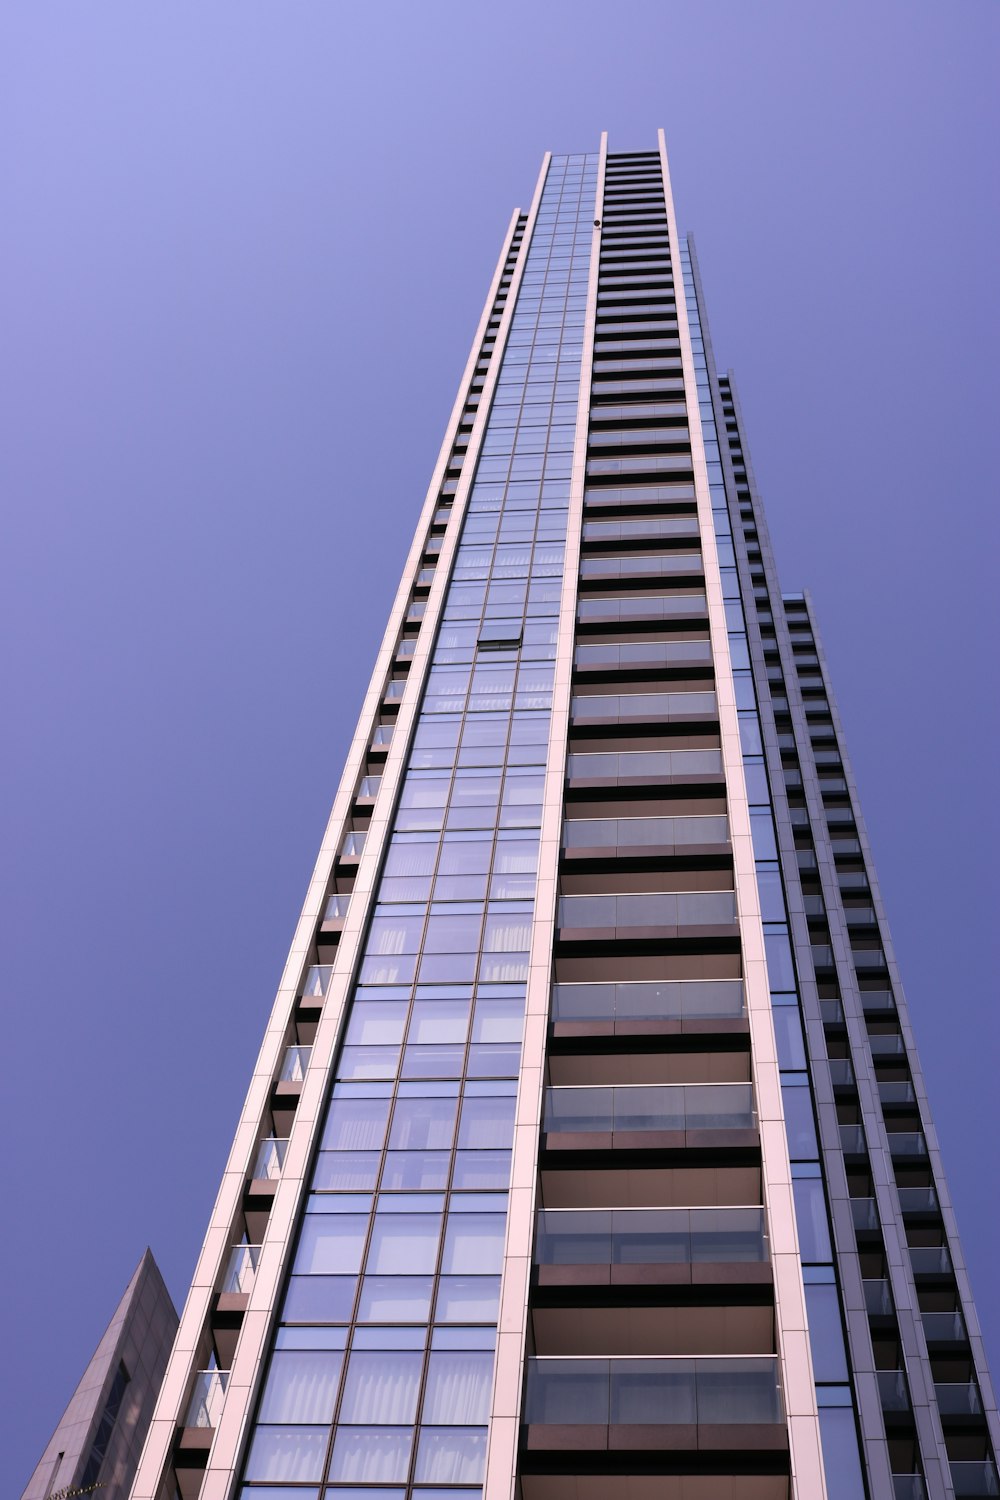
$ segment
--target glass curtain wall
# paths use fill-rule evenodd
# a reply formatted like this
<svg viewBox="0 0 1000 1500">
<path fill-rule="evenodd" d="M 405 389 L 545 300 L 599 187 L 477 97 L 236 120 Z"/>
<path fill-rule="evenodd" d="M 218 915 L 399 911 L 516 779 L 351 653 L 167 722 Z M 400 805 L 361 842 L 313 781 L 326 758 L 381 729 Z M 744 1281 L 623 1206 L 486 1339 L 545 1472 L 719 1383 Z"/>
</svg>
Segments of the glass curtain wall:
<svg viewBox="0 0 1000 1500">
<path fill-rule="evenodd" d="M 597 156 L 553 157 L 547 174 L 467 511 L 332 1086 L 329 1105 L 242 1478 L 242 1500 L 315 1500 L 322 1486 L 335 1497 L 479 1496 L 485 1453 L 538 848 L 597 175 Z"/>
</svg>

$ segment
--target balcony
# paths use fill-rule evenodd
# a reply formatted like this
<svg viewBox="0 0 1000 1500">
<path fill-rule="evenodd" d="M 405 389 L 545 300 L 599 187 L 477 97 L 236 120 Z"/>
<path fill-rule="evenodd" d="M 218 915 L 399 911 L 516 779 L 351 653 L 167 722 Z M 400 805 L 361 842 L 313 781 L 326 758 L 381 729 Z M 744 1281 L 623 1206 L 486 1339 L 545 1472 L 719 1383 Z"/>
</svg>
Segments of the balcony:
<svg viewBox="0 0 1000 1500">
<path fill-rule="evenodd" d="M 332 976 L 333 966 L 325 964 L 317 964 L 310 967 L 307 971 L 300 993 L 301 998 L 322 1000 L 325 996 Z"/>
<path fill-rule="evenodd" d="M 894 1014 L 896 1009 L 893 993 L 887 990 L 862 990 L 861 996 L 862 1007 L 866 1015 L 884 1013 Z"/>
<path fill-rule="evenodd" d="M 646 539 L 674 537 L 690 538 L 696 541 L 700 535 L 698 521 L 696 516 L 667 517 L 614 521 L 584 521 L 582 535 L 584 543 L 628 541 L 634 539 Z M 604 421 L 631 415 L 637 408 L 627 406 L 594 408 Z M 668 407 L 653 405 L 648 409 L 651 415 L 670 414 L 684 414 L 683 403 L 675 403 Z"/>
<path fill-rule="evenodd" d="M 876 1374 L 882 1410 L 887 1413 L 909 1412 L 911 1405 L 905 1374 L 902 1370 L 878 1370 Z"/>
<path fill-rule="evenodd" d="M 580 1429 L 589 1428 L 585 1447 L 647 1447 L 650 1440 L 623 1432 L 600 1441 L 600 1429 L 659 1428 L 690 1428 L 687 1443 L 679 1433 L 664 1440 L 663 1447 L 712 1447 L 709 1436 L 699 1437 L 697 1430 L 706 1427 L 780 1427 L 785 1422 L 774 1357 L 722 1357 L 706 1358 L 528 1358 L 523 1419 L 530 1429 L 549 1429 L 548 1433 L 529 1431 L 528 1447 L 574 1447 L 580 1444 Z M 773 1446 L 785 1446 L 774 1434 Z"/>
<path fill-rule="evenodd" d="M 950 1467 L 951 1477 L 956 1497 L 960 1500 L 978 1500 L 978 1497 L 993 1497 L 1000 1496 L 1000 1487 L 996 1468 L 990 1460 L 983 1460 L 951 1462 Z"/>
<path fill-rule="evenodd" d="M 878 1082 L 878 1093 L 880 1102 L 883 1107 L 889 1106 L 912 1105 L 917 1101 L 913 1085 L 908 1081 L 887 1080 Z"/>
<path fill-rule="evenodd" d="M 693 980 L 686 981 L 611 983 L 556 983 L 552 989 L 551 1018 L 554 1023 L 627 1023 L 705 1021 L 713 1020 L 742 1021 L 746 1014 L 742 982 L 738 980 Z"/>
<path fill-rule="evenodd" d="M 718 712 L 715 692 L 693 691 L 689 692 L 654 692 L 627 694 L 598 693 L 574 696 L 571 703 L 571 719 L 574 724 L 628 722 L 716 720 Z"/>
<path fill-rule="evenodd" d="M 888 1034 L 869 1034 L 869 1044 L 872 1055 L 875 1060 L 880 1060 L 905 1056 L 905 1047 L 901 1033 L 890 1033 Z"/>
<path fill-rule="evenodd" d="M 232 1247 L 220 1289 L 224 1295 L 247 1296 L 252 1289 L 262 1246 L 244 1243 Z"/>
<path fill-rule="evenodd" d="M 902 1187 L 898 1189 L 898 1194 L 901 1210 L 905 1214 L 928 1213 L 936 1213 L 939 1209 L 939 1203 L 936 1191 L 931 1185 L 924 1187 Z"/>
<path fill-rule="evenodd" d="M 577 669 L 582 671 L 602 669 L 627 670 L 703 667 L 710 669 L 712 665 L 711 643 L 706 640 L 688 641 L 659 641 L 577 645 L 573 661 Z"/>
<path fill-rule="evenodd" d="M 217 1369 L 197 1371 L 184 1425 L 188 1428 L 215 1429 L 222 1411 L 228 1379 L 228 1372 Z"/>
<path fill-rule="evenodd" d="M 983 1408 L 978 1388 L 974 1381 L 935 1384 L 934 1388 L 939 1412 L 943 1418 L 961 1419 L 982 1416 Z"/>
<path fill-rule="evenodd" d="M 704 1144 L 746 1146 L 756 1143 L 756 1124 L 751 1085 L 739 1083 L 720 1084 L 600 1085 L 549 1087 L 544 1090 L 543 1125 L 546 1149 L 575 1150 L 673 1148 Z"/>
<path fill-rule="evenodd" d="M 853 1224 L 856 1232 L 861 1233 L 878 1231 L 879 1226 L 879 1219 L 877 1211 L 876 1202 L 873 1198 L 851 1198 L 851 1205 Z"/>
<path fill-rule="evenodd" d="M 893 1316 L 895 1311 L 889 1281 L 881 1279 L 863 1280 L 863 1288 L 866 1311 L 870 1318 L 888 1318 Z"/>
<path fill-rule="evenodd" d="M 323 925 L 340 924 L 345 920 L 350 900 L 350 894 L 345 892 L 334 892 L 328 898 L 323 917 Z"/>
<path fill-rule="evenodd" d="M 572 933 L 595 939 L 599 937 L 614 940 L 629 932 L 638 937 L 665 938 L 692 928 L 718 928 L 726 936 L 735 931 L 737 916 L 735 892 L 730 891 L 690 891 L 680 892 L 581 895 L 560 897 L 557 904 L 557 926 L 563 939 Z"/>
<path fill-rule="evenodd" d="M 565 851 L 603 850 L 607 852 L 648 849 L 664 849 L 691 846 L 706 849 L 728 848 L 729 838 L 728 818 L 723 814 L 714 815 L 662 817 L 586 818 L 568 818 L 563 827 L 563 847 Z"/>
<path fill-rule="evenodd" d="M 854 1088 L 856 1082 L 852 1064 L 849 1058 L 834 1058 L 829 1060 L 829 1067 L 831 1082 L 835 1090 L 850 1089 Z"/>
<path fill-rule="evenodd" d="M 701 552 L 680 552 L 668 551 L 657 553 L 635 553 L 622 556 L 612 556 L 599 553 L 583 557 L 580 564 L 580 576 L 582 580 L 593 578 L 658 577 L 689 574 L 700 575 L 704 569 Z"/>
<path fill-rule="evenodd" d="M 273 1181 L 279 1179 L 288 1147 L 288 1138 L 266 1137 L 259 1144 L 250 1177 L 255 1181 Z"/>
<path fill-rule="evenodd" d="M 947 1276 L 952 1273 L 952 1264 L 947 1246 L 939 1245 L 936 1246 L 909 1246 L 909 1253 L 912 1271 L 915 1277 L 928 1277 Z"/>
<path fill-rule="evenodd" d="M 927 1500 L 927 1492 L 922 1475 L 915 1473 L 901 1474 L 892 1474 L 893 1492 L 893 1500 Z"/>
<path fill-rule="evenodd" d="M 538 1212 L 534 1259 L 540 1267 L 582 1267 L 687 1266 L 709 1264 L 764 1264 L 769 1261 L 763 1209 L 750 1208 L 542 1210 Z"/>
<path fill-rule="evenodd" d="M 841 1146 L 843 1153 L 848 1156 L 866 1155 L 867 1148 L 864 1130 L 860 1125 L 852 1124 L 846 1124 L 839 1127 Z"/>
<path fill-rule="evenodd" d="M 573 753 L 568 756 L 567 775 L 571 782 L 610 781 L 618 784 L 629 781 L 649 782 L 655 784 L 671 781 L 721 777 L 724 773 L 721 750 L 704 750 L 602 752 L 594 753 Z"/>
<path fill-rule="evenodd" d="M 967 1334 L 962 1314 L 956 1311 L 923 1312 L 921 1316 L 925 1337 L 928 1343 L 967 1343 Z"/>
<path fill-rule="evenodd" d="M 307 1045 L 294 1044 L 287 1046 L 278 1076 L 278 1081 L 282 1083 L 301 1084 L 304 1079 L 312 1048 Z"/>
<path fill-rule="evenodd" d="M 578 599 L 577 620 L 582 623 L 598 621 L 613 623 L 624 621 L 656 621 L 668 618 L 686 618 L 702 621 L 707 614 L 707 599 L 703 592 L 642 594 L 637 592 L 622 595 L 594 596 Z"/>
<path fill-rule="evenodd" d="M 888 1131 L 887 1138 L 892 1159 L 910 1157 L 927 1158 L 927 1148 L 925 1138 L 921 1132 L 910 1132 Z"/>
</svg>

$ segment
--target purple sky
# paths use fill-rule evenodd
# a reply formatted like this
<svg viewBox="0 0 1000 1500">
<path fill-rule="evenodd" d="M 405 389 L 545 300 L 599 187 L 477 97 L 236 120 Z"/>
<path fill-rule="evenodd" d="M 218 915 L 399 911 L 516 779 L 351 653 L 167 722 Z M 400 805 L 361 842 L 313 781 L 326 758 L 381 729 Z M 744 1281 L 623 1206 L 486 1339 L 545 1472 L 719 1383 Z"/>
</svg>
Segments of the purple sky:
<svg viewBox="0 0 1000 1500">
<path fill-rule="evenodd" d="M 838 5 L 710 0 L 603 5 L 563 0 L 349 6 L 333 0 L 246 1 L 17 0 L 0 15 L 0 488 L 8 517 L 2 563 L 4 947 L 7 1232 L 2 1239 L 7 1432 L 2 1492 L 18 1494 L 145 1244 L 151 1244 L 177 1300 L 183 1298 L 381 632 L 509 213 L 529 200 L 543 149 L 591 151 L 606 127 L 614 150 L 649 149 L 666 127 L 680 224 L 695 231 L 719 364 L 734 367 L 785 588 L 812 590 L 860 784 L 982 1320 L 1000 1364 L 1000 1290 L 996 1277 L 996 797 L 996 446 L 997 0 L 839 0 Z"/>
</svg>

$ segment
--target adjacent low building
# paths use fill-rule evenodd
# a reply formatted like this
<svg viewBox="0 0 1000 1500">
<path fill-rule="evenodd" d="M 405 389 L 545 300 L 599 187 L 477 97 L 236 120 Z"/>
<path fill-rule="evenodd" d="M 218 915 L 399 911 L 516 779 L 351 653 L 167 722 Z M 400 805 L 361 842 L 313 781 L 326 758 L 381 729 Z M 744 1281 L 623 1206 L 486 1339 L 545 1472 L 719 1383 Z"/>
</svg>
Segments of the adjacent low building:
<svg viewBox="0 0 1000 1500">
<path fill-rule="evenodd" d="M 49 1500 L 81 1494 L 98 1494 L 102 1500 L 127 1500 L 178 1324 L 176 1311 L 151 1252 L 147 1249 L 129 1282 L 119 1304 L 22 1495 L 22 1500 Z"/>
</svg>

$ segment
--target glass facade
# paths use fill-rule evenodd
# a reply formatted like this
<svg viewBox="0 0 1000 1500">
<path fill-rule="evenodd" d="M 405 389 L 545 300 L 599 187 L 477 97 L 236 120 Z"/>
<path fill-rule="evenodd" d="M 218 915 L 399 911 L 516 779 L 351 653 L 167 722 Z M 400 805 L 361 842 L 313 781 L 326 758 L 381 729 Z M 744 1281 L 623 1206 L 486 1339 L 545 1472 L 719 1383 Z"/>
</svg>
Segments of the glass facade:
<svg viewBox="0 0 1000 1500">
<path fill-rule="evenodd" d="M 597 165 L 592 157 L 554 157 L 548 169 L 452 572 L 358 976 L 244 1476 L 246 1492 L 264 1500 L 274 1485 L 326 1482 L 337 1495 L 377 1483 L 430 1496 L 427 1486 L 458 1485 L 471 1497 L 483 1478 L 539 836 L 581 361 Z"/>
</svg>

